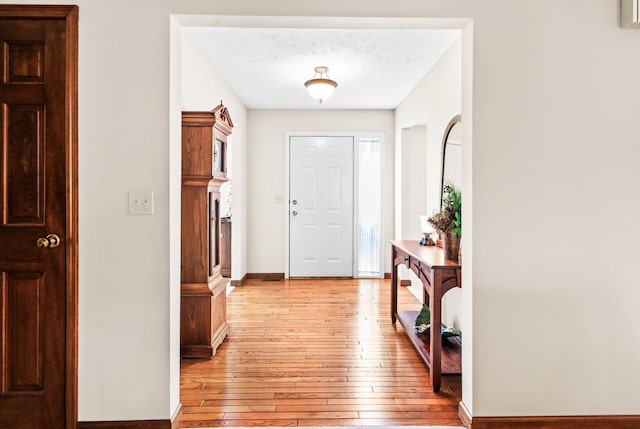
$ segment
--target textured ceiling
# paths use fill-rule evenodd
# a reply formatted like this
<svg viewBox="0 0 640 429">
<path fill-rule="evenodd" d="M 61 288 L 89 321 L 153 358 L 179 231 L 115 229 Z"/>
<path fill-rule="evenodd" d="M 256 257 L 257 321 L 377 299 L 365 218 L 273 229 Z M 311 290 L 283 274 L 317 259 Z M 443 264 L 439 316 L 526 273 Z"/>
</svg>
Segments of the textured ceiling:
<svg viewBox="0 0 640 429">
<path fill-rule="evenodd" d="M 186 38 L 202 53 L 248 108 L 261 109 L 394 109 L 425 75 L 432 66 L 460 35 L 460 30 L 357 29 L 276 28 L 188 27 L 183 29 Z M 330 78 L 339 83 L 334 95 L 322 104 L 308 95 L 303 83 L 314 76 L 314 66 L 328 66 Z"/>
</svg>

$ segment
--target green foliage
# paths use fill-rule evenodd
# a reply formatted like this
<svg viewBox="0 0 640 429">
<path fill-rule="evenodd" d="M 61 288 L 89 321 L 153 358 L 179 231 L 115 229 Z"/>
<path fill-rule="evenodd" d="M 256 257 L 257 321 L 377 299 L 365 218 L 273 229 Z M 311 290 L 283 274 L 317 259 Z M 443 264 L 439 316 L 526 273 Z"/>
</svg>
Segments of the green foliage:
<svg viewBox="0 0 640 429">
<path fill-rule="evenodd" d="M 461 236 L 462 218 L 461 213 L 462 201 L 462 196 L 460 191 L 452 182 L 448 181 L 443 188 L 443 199 L 441 211 L 428 218 L 428 222 L 440 233 L 449 230 L 453 230 L 454 234 L 459 237 Z"/>
<path fill-rule="evenodd" d="M 424 305 L 423 306 L 415 321 L 415 326 L 418 327 L 421 325 L 429 325 L 430 323 L 430 310 L 428 306 Z"/>
<path fill-rule="evenodd" d="M 453 215 L 452 223 L 449 229 L 453 229 L 455 235 L 459 237 L 461 236 L 462 221 L 461 217 L 462 197 L 461 193 L 459 189 L 455 187 L 452 182 L 448 182 L 445 186 L 445 197 L 442 204 L 447 206 Z"/>
</svg>

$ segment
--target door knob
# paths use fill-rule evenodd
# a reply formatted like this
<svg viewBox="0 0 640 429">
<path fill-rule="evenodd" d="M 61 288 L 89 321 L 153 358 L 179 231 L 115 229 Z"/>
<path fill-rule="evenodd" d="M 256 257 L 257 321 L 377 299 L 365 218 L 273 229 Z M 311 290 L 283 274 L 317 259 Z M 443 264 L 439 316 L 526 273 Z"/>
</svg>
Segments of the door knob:
<svg viewBox="0 0 640 429">
<path fill-rule="evenodd" d="M 58 235 L 56 234 L 49 234 L 45 237 L 38 238 L 37 243 L 36 243 L 38 248 L 54 248 L 59 246 L 61 241 Z"/>
<path fill-rule="evenodd" d="M 297 216 L 298 212 L 297 211 L 293 211 L 292 214 L 293 216 Z"/>
<path fill-rule="evenodd" d="M 297 200 L 293 200 L 292 203 L 294 205 L 296 205 L 297 204 Z"/>
</svg>

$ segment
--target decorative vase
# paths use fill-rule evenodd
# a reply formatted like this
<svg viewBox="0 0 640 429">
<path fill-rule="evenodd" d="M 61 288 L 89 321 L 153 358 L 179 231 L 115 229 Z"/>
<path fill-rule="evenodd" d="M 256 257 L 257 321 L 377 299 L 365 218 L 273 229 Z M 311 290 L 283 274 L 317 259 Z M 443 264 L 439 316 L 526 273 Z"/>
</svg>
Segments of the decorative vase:
<svg viewBox="0 0 640 429">
<path fill-rule="evenodd" d="M 445 259 L 458 261 L 459 250 L 460 246 L 460 237 L 454 234 L 453 230 L 446 230 L 443 235 L 443 243 L 444 257 Z"/>
</svg>

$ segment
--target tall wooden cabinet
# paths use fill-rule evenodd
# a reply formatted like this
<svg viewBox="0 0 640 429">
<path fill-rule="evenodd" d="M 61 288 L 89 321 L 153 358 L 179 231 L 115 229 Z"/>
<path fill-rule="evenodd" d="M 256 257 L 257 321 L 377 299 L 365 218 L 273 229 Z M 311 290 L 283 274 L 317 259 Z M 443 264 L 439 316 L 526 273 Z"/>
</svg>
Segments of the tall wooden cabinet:
<svg viewBox="0 0 640 429">
<path fill-rule="evenodd" d="M 227 179 L 227 137 L 231 134 L 233 125 L 227 109 L 221 104 L 211 111 L 197 112 L 182 112 L 182 157 L 181 244 L 181 352 L 182 358 L 211 358 L 226 336 L 228 329 L 226 318 L 226 287 L 228 280 L 221 276 L 221 238 L 220 187 Z"/>
</svg>

